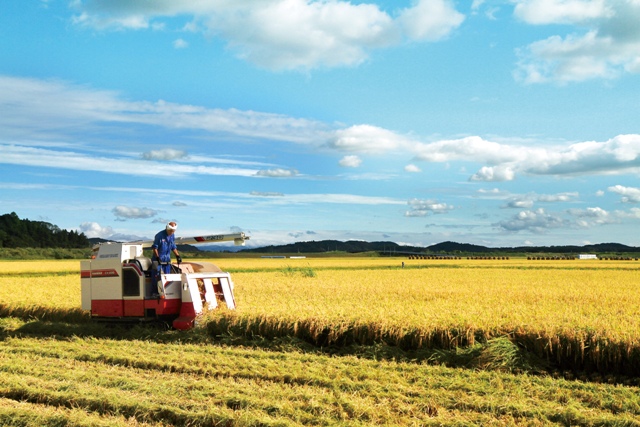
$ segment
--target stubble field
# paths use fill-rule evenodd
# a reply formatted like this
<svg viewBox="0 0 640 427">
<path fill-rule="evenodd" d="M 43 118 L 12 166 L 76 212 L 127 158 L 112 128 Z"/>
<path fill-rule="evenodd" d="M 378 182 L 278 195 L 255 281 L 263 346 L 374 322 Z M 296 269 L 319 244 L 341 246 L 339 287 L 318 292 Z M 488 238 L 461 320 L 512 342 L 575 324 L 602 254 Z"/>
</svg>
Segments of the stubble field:
<svg viewBox="0 0 640 427">
<path fill-rule="evenodd" d="M 632 261 L 418 260 L 391 258 L 229 259 L 211 260 L 233 274 L 238 309 L 213 311 L 203 316 L 195 330 L 184 333 L 151 326 L 115 327 L 92 323 L 80 306 L 79 261 L 0 262 L 0 425 L 618 425 L 640 425 L 640 325 L 639 264 Z"/>
</svg>

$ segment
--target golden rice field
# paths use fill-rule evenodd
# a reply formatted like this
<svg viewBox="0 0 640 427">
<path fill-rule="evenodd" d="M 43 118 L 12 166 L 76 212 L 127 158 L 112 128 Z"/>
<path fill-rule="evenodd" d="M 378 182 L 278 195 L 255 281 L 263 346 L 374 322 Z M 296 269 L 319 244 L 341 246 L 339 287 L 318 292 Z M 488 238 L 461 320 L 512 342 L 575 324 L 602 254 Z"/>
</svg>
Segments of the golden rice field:
<svg viewBox="0 0 640 427">
<path fill-rule="evenodd" d="M 222 317 L 214 316 L 209 325 L 214 334 L 230 328 L 235 332 L 268 336 L 294 335 L 320 345 L 385 343 L 411 349 L 467 346 L 505 335 L 534 353 L 557 362 L 560 366 L 608 372 L 640 373 L 640 272 L 635 262 L 495 260 L 412 260 L 368 259 L 250 260 L 250 265 L 263 270 L 258 274 L 243 271 L 248 267 L 246 260 L 225 260 L 224 268 L 240 270 L 234 275 L 240 306 L 236 313 Z M 311 267 L 316 277 L 305 277 L 303 269 Z"/>
<path fill-rule="evenodd" d="M 237 311 L 220 310 L 207 313 L 195 331 L 182 332 L 140 328 L 123 332 L 88 323 L 88 316 L 80 310 L 79 261 L 48 261 L 0 262 L 0 425 L 32 426 L 41 425 L 156 425 L 260 425 L 416 425 L 640 426 L 640 276 L 640 263 L 631 261 L 411 260 L 400 258 L 341 258 L 265 259 L 228 258 L 211 261 L 233 274 Z M 424 350 L 449 351 L 461 358 L 470 353 L 477 361 L 471 369 L 445 367 L 435 359 L 424 360 L 332 356 L 281 341 L 294 338 L 318 348 L 399 348 L 410 353 Z M 492 362 L 491 345 L 503 343 L 516 343 L 505 351 L 523 352 L 549 362 L 561 376 L 516 373 Z M 563 376 L 596 381 L 568 381 Z"/>
<path fill-rule="evenodd" d="M 396 345 L 406 349 L 463 347 L 505 335 L 534 353 L 559 363 L 563 367 L 640 375 L 640 264 L 626 261 L 573 260 L 569 261 L 487 260 L 415 260 L 371 257 L 367 258 L 241 259 L 224 259 L 217 261 L 220 267 L 233 273 L 238 308 L 235 312 L 213 313 L 206 320 L 212 334 L 227 333 L 276 337 L 293 335 L 318 345 L 372 344 L 377 343 Z M 1 304 L 16 307 L 49 307 L 53 310 L 72 310 L 77 316 L 79 297 L 78 261 L 2 262 Z"/>
</svg>

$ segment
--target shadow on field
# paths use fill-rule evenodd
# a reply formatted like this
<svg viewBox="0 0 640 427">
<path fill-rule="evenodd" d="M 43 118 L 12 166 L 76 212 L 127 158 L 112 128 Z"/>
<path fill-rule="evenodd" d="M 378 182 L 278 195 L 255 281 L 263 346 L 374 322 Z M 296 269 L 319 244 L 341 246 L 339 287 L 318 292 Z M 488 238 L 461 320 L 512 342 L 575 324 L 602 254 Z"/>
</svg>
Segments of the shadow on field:
<svg viewBox="0 0 640 427">
<path fill-rule="evenodd" d="M 34 319 L 66 322 L 79 323 L 89 322 L 91 319 L 89 314 L 85 311 L 79 308 L 64 308 L 36 305 L 10 305 L 0 303 L 0 318 L 7 318 L 11 317 L 26 320 Z"/>
</svg>

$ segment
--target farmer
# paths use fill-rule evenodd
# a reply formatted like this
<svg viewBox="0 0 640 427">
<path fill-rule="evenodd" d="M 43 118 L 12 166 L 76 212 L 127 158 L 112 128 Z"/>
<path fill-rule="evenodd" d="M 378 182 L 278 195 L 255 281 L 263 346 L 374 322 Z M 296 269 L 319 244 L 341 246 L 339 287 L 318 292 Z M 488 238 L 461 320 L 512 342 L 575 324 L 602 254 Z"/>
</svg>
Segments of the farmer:
<svg viewBox="0 0 640 427">
<path fill-rule="evenodd" d="M 176 222 L 172 221 L 166 225 L 165 230 L 162 230 L 155 235 L 154 242 L 152 246 L 154 266 L 157 261 L 158 267 L 152 269 L 153 278 L 153 282 L 157 282 L 160 272 L 167 273 L 171 273 L 171 252 L 175 253 L 178 264 L 182 262 L 181 256 L 180 256 L 175 243 L 175 236 L 174 234 L 177 228 Z"/>
</svg>

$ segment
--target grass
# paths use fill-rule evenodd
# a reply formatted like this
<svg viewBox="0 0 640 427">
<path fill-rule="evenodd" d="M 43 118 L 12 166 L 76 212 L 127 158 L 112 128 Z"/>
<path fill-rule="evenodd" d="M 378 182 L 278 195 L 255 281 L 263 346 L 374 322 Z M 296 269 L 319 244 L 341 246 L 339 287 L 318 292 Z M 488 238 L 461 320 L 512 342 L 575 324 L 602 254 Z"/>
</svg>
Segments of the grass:
<svg viewBox="0 0 640 427">
<path fill-rule="evenodd" d="M 281 270 L 282 274 L 289 277 L 294 276 L 307 277 L 309 278 L 316 277 L 316 273 L 314 269 L 310 266 L 300 267 L 298 266 L 296 267 L 288 265 L 283 269 Z"/>
</svg>

